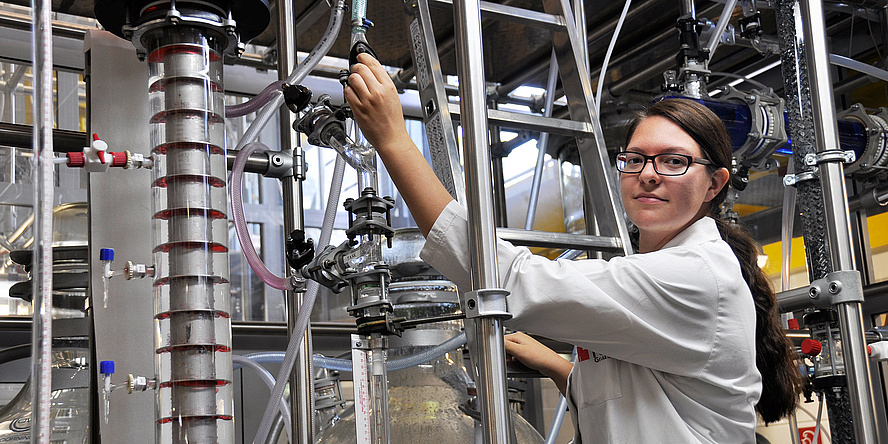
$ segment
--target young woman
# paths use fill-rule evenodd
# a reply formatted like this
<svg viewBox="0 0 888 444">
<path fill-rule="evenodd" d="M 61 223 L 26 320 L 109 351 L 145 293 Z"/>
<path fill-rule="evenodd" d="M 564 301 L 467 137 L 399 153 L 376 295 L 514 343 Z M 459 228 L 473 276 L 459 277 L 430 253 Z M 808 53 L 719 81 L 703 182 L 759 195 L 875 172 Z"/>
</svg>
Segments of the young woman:
<svg viewBox="0 0 888 444">
<path fill-rule="evenodd" d="M 653 105 L 630 126 L 625 151 L 617 155 L 621 194 L 627 215 L 638 229 L 639 254 L 608 260 L 552 261 L 500 240 L 497 249 L 501 286 L 509 292 L 510 326 L 578 346 L 578 362 L 574 366 L 523 336 L 509 336 L 507 352 L 553 378 L 568 399 L 575 429 L 575 443 L 697 443 L 753 443 L 757 411 L 769 423 L 793 411 L 797 397 L 800 377 L 792 362 L 791 346 L 781 330 L 774 295 L 756 262 L 757 249 L 750 238 L 714 218 L 726 194 L 732 153 L 723 124 L 704 107 L 686 100 L 666 100 Z M 366 137 L 376 148 L 427 241 L 422 257 L 462 288 L 470 288 L 470 265 L 465 210 L 452 200 L 408 136 L 394 84 L 375 58 L 360 56 L 344 93 Z"/>
</svg>

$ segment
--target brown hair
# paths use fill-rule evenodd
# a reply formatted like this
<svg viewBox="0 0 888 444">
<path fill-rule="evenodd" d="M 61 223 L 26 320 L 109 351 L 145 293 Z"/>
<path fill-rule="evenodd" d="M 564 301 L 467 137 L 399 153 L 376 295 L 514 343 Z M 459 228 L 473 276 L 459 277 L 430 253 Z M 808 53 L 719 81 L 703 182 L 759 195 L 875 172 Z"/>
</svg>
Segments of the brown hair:
<svg viewBox="0 0 888 444">
<path fill-rule="evenodd" d="M 802 385 L 801 374 L 794 362 L 794 347 L 784 332 L 780 322 L 780 314 L 775 295 L 768 279 L 757 263 L 759 247 L 745 229 L 720 219 L 720 208 L 727 195 L 729 186 L 726 185 L 710 203 L 709 215 L 715 219 L 721 236 L 731 247 L 740 264 L 742 274 L 752 293 L 756 312 L 756 365 L 762 377 L 763 391 L 756 409 L 766 424 L 777 421 L 794 411 Z M 655 116 L 664 117 L 678 126 L 699 144 L 705 158 L 713 163 L 707 167 L 712 171 L 722 167 L 731 172 L 732 160 L 731 143 L 723 122 L 711 111 L 703 105 L 691 99 L 666 99 L 657 102 L 639 113 L 629 126 L 625 146 L 627 146 L 639 124 L 646 118 Z"/>
</svg>

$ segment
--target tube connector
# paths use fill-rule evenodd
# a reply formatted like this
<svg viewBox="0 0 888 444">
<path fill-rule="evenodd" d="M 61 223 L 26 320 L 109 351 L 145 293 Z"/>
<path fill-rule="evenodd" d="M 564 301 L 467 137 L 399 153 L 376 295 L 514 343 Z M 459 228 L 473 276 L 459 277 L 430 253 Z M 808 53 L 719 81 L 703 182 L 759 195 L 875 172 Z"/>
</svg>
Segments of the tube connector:
<svg viewBox="0 0 888 444">
<path fill-rule="evenodd" d="M 117 152 L 108 151 L 109 147 L 107 143 L 94 134 L 92 143 L 88 146 L 83 148 L 83 152 L 76 152 L 66 153 L 66 157 L 57 158 L 56 163 L 63 163 L 72 168 L 83 168 L 88 172 L 104 172 L 113 167 L 118 167 L 126 169 L 143 168 L 152 168 L 154 164 L 153 158 L 144 156 L 143 154 L 133 153 L 129 151 Z"/>
<path fill-rule="evenodd" d="M 150 266 L 143 264 L 135 264 L 130 261 L 126 261 L 123 272 L 126 280 L 130 280 L 136 278 L 140 279 L 146 277 L 154 277 L 156 268 L 154 266 Z"/>
<path fill-rule="evenodd" d="M 146 377 L 129 374 L 125 385 L 129 394 L 136 392 L 143 392 L 149 389 L 156 389 L 156 379 L 150 379 Z"/>
</svg>

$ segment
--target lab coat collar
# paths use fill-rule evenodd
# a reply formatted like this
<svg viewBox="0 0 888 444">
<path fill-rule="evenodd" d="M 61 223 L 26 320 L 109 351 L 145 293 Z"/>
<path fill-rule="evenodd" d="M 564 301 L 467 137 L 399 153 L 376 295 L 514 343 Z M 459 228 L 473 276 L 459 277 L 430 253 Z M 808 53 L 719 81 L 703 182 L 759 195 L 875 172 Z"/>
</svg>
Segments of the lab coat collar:
<svg viewBox="0 0 888 444">
<path fill-rule="evenodd" d="M 709 241 L 720 240 L 721 236 L 718 230 L 715 220 L 707 216 L 703 217 L 681 232 L 663 246 L 662 249 L 679 246 L 687 246 L 698 245 Z"/>
</svg>

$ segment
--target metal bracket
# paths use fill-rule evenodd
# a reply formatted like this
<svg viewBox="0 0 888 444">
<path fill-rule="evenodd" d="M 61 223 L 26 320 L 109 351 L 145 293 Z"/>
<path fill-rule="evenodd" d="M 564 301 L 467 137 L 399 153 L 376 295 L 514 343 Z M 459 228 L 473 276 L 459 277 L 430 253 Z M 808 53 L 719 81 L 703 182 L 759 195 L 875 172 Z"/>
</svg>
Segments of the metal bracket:
<svg viewBox="0 0 888 444">
<path fill-rule="evenodd" d="M 807 154 L 804 159 L 805 164 L 809 166 L 814 166 L 828 162 L 834 162 L 853 163 L 856 159 L 856 154 L 852 151 L 830 150 L 820 152 Z"/>
<path fill-rule="evenodd" d="M 805 181 L 814 179 L 818 178 L 814 171 L 807 171 L 797 174 L 787 174 L 783 179 L 783 183 L 785 187 L 790 186 L 794 186 L 799 183 Z"/>
<path fill-rule="evenodd" d="M 838 271 L 829 273 L 826 277 L 813 281 L 808 288 L 808 295 L 816 307 L 826 307 L 847 302 L 863 302 L 862 283 L 859 270 L 848 270 L 846 271 Z"/>
<path fill-rule="evenodd" d="M 351 348 L 353 349 L 366 350 L 370 350 L 370 346 L 369 341 L 365 340 L 358 335 L 353 334 L 351 337 Z"/>
<path fill-rule="evenodd" d="M 509 319 L 513 316 L 508 312 L 506 297 L 511 293 L 507 290 L 494 288 L 470 291 L 465 293 L 462 299 L 462 307 L 467 319 L 487 317 L 497 317 L 505 319 Z"/>
<path fill-rule="evenodd" d="M 294 173 L 294 157 L 289 154 L 282 151 L 269 151 L 265 153 L 268 157 L 268 167 L 267 172 L 263 175 L 266 177 L 281 179 L 287 177 L 292 177 Z"/>
</svg>

